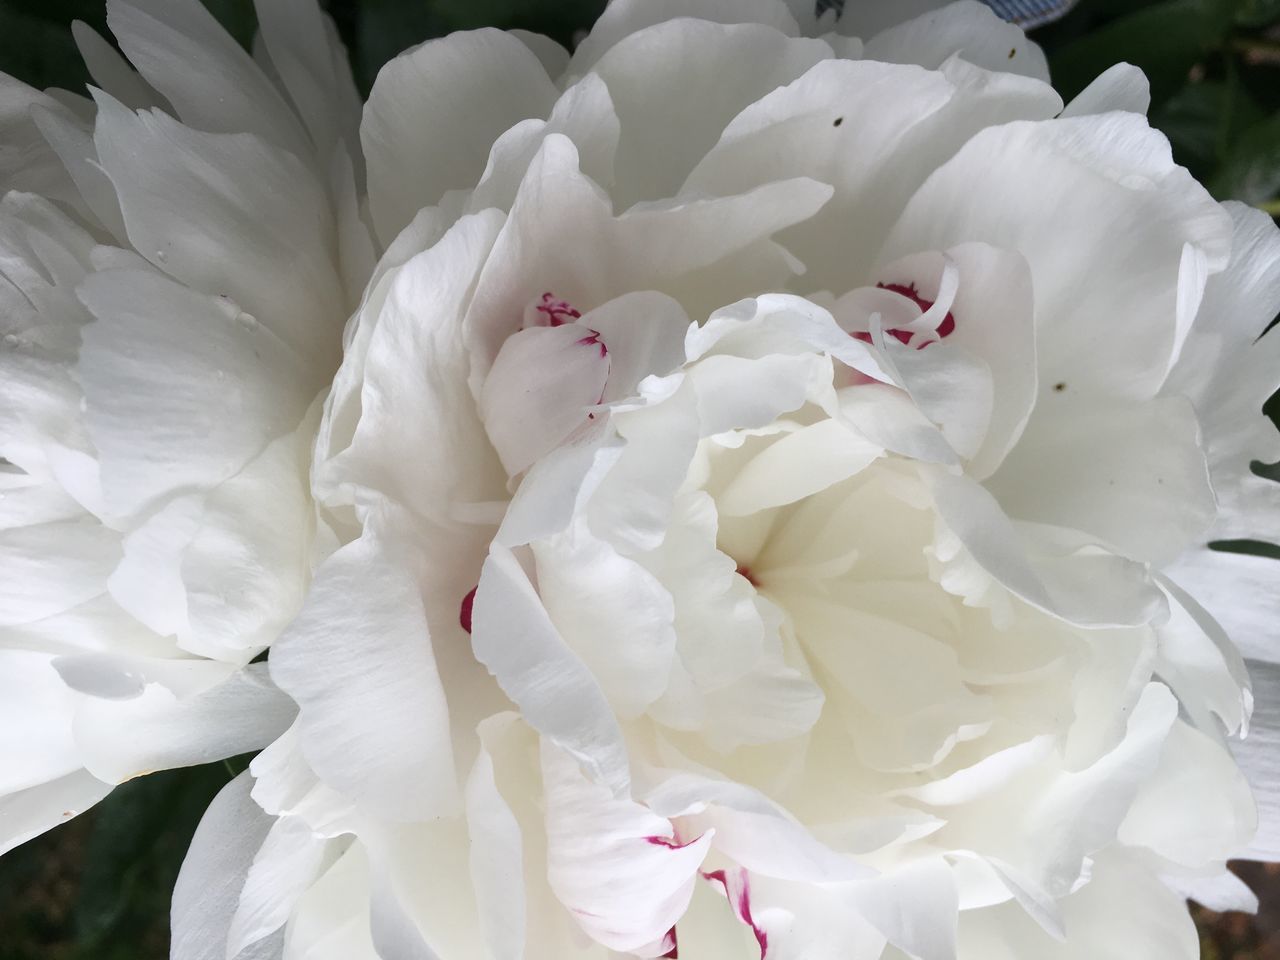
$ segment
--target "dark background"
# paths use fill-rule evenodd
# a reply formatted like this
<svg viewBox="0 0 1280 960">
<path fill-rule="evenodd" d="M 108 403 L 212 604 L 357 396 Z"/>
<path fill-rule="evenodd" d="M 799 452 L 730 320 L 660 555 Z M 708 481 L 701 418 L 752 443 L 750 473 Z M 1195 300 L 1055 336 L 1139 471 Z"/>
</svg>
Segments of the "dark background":
<svg viewBox="0 0 1280 960">
<path fill-rule="evenodd" d="M 1049 54 L 1056 87 L 1069 98 L 1109 65 L 1124 60 L 1144 68 L 1152 83 L 1151 121 L 1171 139 L 1176 157 L 1221 199 L 1236 198 L 1280 215 L 1280 0 L 1083 0 L 1065 19 L 1032 33 Z M 168 954 L 168 898 L 185 850 L 203 809 L 224 783 L 247 765 L 248 757 L 224 763 L 158 774 L 122 785 L 94 810 L 0 858 L 0 960 L 163 960 Z M 597 0 L 322 0 L 346 40 L 358 82 L 366 93 L 380 65 L 406 46 L 449 31 L 487 25 L 533 29 L 570 44 L 576 31 L 587 29 L 605 3 Z M 71 38 L 69 22 L 80 18 L 108 35 L 101 0 L 0 0 L 0 69 L 38 87 L 57 86 L 81 92 L 88 79 Z M 1280 866 L 1236 865 L 1264 900 L 1258 918 L 1198 911 L 1205 960 L 1280 960 Z M 251 0 L 206 0 L 207 5 L 243 44 L 251 41 L 255 22 Z M 1268 412 L 1280 413 L 1275 397 Z"/>
</svg>

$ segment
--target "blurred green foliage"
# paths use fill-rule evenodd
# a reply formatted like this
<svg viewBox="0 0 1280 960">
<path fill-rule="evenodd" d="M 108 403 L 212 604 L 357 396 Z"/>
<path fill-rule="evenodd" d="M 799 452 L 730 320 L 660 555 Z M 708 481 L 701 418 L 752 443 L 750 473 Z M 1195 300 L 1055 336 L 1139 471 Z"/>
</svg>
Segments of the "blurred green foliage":
<svg viewBox="0 0 1280 960">
<path fill-rule="evenodd" d="M 105 802 L 62 828 L 25 844 L 0 859 L 0 960 L 161 960 L 168 955 L 168 919 L 170 894 L 185 852 L 204 809 L 232 775 L 247 766 L 247 757 L 225 763 L 159 773 L 120 785 Z"/>
<path fill-rule="evenodd" d="M 1055 84 L 1066 98 L 1074 95 L 1111 64 L 1124 60 L 1142 68 L 1151 81 L 1152 94 L 1151 122 L 1170 138 L 1176 158 L 1221 199 L 1237 199 L 1280 212 L 1280 0 L 1083 0 L 1066 19 L 1042 29 L 1036 36 L 1048 51 Z"/>
<path fill-rule="evenodd" d="M 1069 98 L 1111 64 L 1125 60 L 1142 68 L 1152 81 L 1152 122 L 1170 138 L 1176 157 L 1221 199 L 1240 199 L 1280 215 L 1280 0 L 1083 0 L 1068 17 L 1035 33 L 1049 55 L 1056 86 Z M 121 786 L 96 809 L 59 830 L 28 843 L 0 860 L 0 960 L 160 960 L 167 955 L 168 900 L 181 860 L 200 815 L 218 789 L 246 764 L 244 760 L 159 774 Z M 450 31 L 487 25 L 535 30 L 571 45 L 575 32 L 589 27 L 604 5 L 603 0 L 323 0 L 347 44 L 359 85 L 367 92 L 382 64 L 405 47 Z M 36 86 L 82 90 L 88 80 L 67 26 L 78 18 L 106 34 L 102 0 L 0 0 L 0 69 Z M 204 0 L 231 33 L 247 47 L 255 29 L 252 0 Z M 1267 410 L 1280 423 L 1280 398 L 1273 398 Z M 1250 550 L 1247 541 L 1222 546 Z M 1280 480 L 1280 470 L 1257 467 Z"/>
</svg>

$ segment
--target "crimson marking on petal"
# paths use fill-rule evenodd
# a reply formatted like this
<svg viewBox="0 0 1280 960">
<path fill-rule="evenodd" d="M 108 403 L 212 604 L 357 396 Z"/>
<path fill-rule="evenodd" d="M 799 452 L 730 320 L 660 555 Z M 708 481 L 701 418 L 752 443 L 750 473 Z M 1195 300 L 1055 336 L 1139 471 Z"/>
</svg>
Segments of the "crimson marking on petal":
<svg viewBox="0 0 1280 960">
<path fill-rule="evenodd" d="M 662 945 L 664 947 L 670 944 L 670 948 L 666 953 L 660 954 L 661 958 L 671 958 L 671 960 L 678 960 L 678 944 L 676 928 L 673 924 L 673 926 L 664 937 Z"/>
<path fill-rule="evenodd" d="M 914 284 L 905 285 L 877 283 L 877 288 L 887 290 L 909 299 L 916 304 L 923 314 L 933 307 L 935 302 L 920 296 Z M 956 324 L 952 313 L 948 312 L 935 331 L 939 339 L 947 338 L 954 331 Z M 884 332 L 905 345 L 909 343 L 913 335 L 912 331 L 900 329 L 889 329 Z M 872 335 L 868 332 L 856 332 L 851 334 L 854 338 L 867 343 L 873 343 Z M 926 341 L 919 344 L 916 349 L 925 349 L 932 341 Z"/>
<path fill-rule="evenodd" d="M 474 587 L 465 595 L 460 604 L 459 621 L 461 626 L 468 634 L 472 634 L 472 621 L 473 609 L 475 597 L 478 588 Z"/>
<path fill-rule="evenodd" d="M 608 356 L 608 349 L 599 332 L 588 328 L 589 334 L 576 341 L 576 345 L 597 345 L 602 358 Z"/>
<path fill-rule="evenodd" d="M 736 573 L 744 578 L 754 587 L 759 587 L 759 583 L 749 567 L 739 563 L 736 568 Z"/>
<path fill-rule="evenodd" d="M 739 867 L 735 871 L 739 886 L 734 896 L 726 870 L 700 871 L 701 876 L 708 881 L 720 884 L 735 913 L 740 921 L 750 926 L 759 946 L 761 960 L 765 960 L 768 948 L 768 934 L 754 921 L 751 910 L 749 878 L 745 869 Z"/>
<path fill-rule="evenodd" d="M 555 297 L 552 292 L 548 291 L 542 294 L 540 301 L 535 307 L 538 312 L 544 314 L 547 319 L 547 324 L 554 327 L 573 322 L 581 317 L 581 313 L 566 301 Z"/>
<path fill-rule="evenodd" d="M 644 837 L 645 841 L 651 844 L 665 847 L 671 849 L 682 849 L 701 839 L 702 833 L 690 840 L 682 842 L 679 839 L 678 835 L 674 837 L 667 837 L 660 835 L 651 835 Z"/>
</svg>

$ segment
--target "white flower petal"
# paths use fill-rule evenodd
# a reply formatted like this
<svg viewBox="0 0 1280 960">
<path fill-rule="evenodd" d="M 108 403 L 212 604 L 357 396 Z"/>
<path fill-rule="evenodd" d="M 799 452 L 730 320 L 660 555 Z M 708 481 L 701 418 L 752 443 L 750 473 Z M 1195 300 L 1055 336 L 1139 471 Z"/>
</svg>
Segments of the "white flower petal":
<svg viewBox="0 0 1280 960">
<path fill-rule="evenodd" d="M 243 661 L 271 643 L 300 608 L 310 571 L 308 554 L 313 522 L 305 483 L 309 430 L 274 440 L 263 453 L 206 498 L 198 524 L 181 557 L 180 573 L 186 602 L 186 634 L 179 637 L 182 648 L 214 658 Z"/>
<path fill-rule="evenodd" d="M 75 205 L 77 193 L 61 162 L 45 141 L 32 119 L 32 107 L 56 110 L 61 106 L 51 97 L 5 74 L 0 74 L 0 136 L 8 148 L 0 162 L 0 197 L 12 190 L 30 191 L 50 198 L 65 199 Z"/>
<path fill-rule="evenodd" d="M 74 774 L 82 765 L 79 750 L 72 734 L 71 721 L 74 709 L 74 697 L 61 681 L 49 655 L 25 650 L 0 649 L 0 684 L 0 707 L 3 711 L 0 728 L 6 761 L 0 782 L 0 794 L 14 793 Z"/>
<path fill-rule="evenodd" d="M 608 5 L 587 36 L 576 48 L 568 72 L 572 77 L 591 69 L 608 50 L 629 36 L 650 27 L 672 20 L 687 18 L 726 24 L 742 23 L 768 25 L 789 36 L 795 36 L 798 31 L 795 19 L 781 0 L 659 0 L 616 0 Z"/>
<path fill-rule="evenodd" d="M 986 485 L 1010 517 L 1085 531 L 1134 559 L 1165 565 L 1206 534 L 1215 514 L 1214 496 L 1199 439 L 1200 431 L 1194 410 L 1179 398 L 1163 398 L 1139 405 L 1120 405 L 1068 393 L 1044 395 L 1018 443 Z"/>
<path fill-rule="evenodd" d="M 225 786 L 213 800 L 198 826 L 175 885 L 170 919 L 172 934 L 171 957 L 175 960 L 228 960 L 227 940 L 230 926 L 255 856 L 268 835 L 272 822 L 250 799 L 251 778 L 246 771 Z M 234 960 L 268 960 L 270 944 L 260 944 L 259 949 L 233 956 Z"/>
<path fill-rule="evenodd" d="M 0 530 L 0 566 L 7 572 L 0 583 L 0 624 L 11 625 L 33 622 L 68 610 L 104 592 L 107 579 L 120 557 L 120 536 L 90 518 L 80 518 Z"/>
<path fill-rule="evenodd" d="M 602 186 L 611 185 L 619 134 L 619 122 L 607 87 L 596 74 L 588 74 L 568 88 L 555 104 L 547 120 L 527 119 L 513 126 L 494 141 L 484 173 L 467 202 L 467 210 L 474 212 L 491 207 L 508 210 L 512 207 L 523 177 L 545 138 L 553 133 L 569 137 L 578 151 L 582 172 Z"/>
<path fill-rule="evenodd" d="M 1165 877 L 1166 881 L 1173 890 L 1211 910 L 1219 912 L 1238 911 L 1253 914 L 1258 911 L 1259 903 L 1257 895 L 1235 874 L 1224 868 L 1221 873 L 1213 877 L 1199 878 Z"/>
<path fill-rule="evenodd" d="M 196 496 L 178 496 L 153 513 L 143 524 L 126 534 L 122 540 L 123 558 L 108 580 L 108 587 L 113 599 L 126 611 L 151 630 L 162 635 L 174 635 L 188 632 L 186 595 L 179 568 L 180 558 L 195 532 L 203 511 L 203 498 Z"/>
<path fill-rule="evenodd" d="M 282 955 L 277 944 L 276 953 L 270 960 L 382 960 L 371 939 L 370 876 L 368 858 L 362 845 L 354 843 L 301 899 L 290 922 Z"/>
<path fill-rule="evenodd" d="M 992 392 L 991 416 L 979 449 L 970 460 L 968 472 L 980 481 L 992 473 L 1020 438 L 1035 401 L 1037 387 L 1033 289 L 1027 266 L 1021 255 L 980 244 L 964 244 L 945 253 L 955 264 L 961 280 L 951 307 L 955 317 L 955 327 L 942 346 L 954 344 L 980 358 L 990 371 Z M 935 347 L 917 351 L 922 357 Z"/>
<path fill-rule="evenodd" d="M 1166 570 L 1168 577 L 1191 594 L 1223 628 L 1230 640 L 1246 658 L 1272 663 L 1280 663 L 1280 596 L 1275 587 L 1280 570 L 1280 561 L 1272 557 L 1198 548 L 1188 552 Z"/>
<path fill-rule="evenodd" d="M 0 199 L 0 301 L 5 341 L 0 357 L 0 454 L 36 479 L 61 477 L 63 457 L 84 461 L 81 455 L 88 447 L 80 420 L 80 391 L 70 373 L 78 349 L 79 329 L 91 318 L 75 298 L 75 287 L 86 271 L 95 240 L 48 199 L 11 192 Z M 64 485 L 78 497 L 91 498 L 92 482 Z"/>
<path fill-rule="evenodd" d="M 653 291 L 639 291 L 623 295 L 585 314 L 580 324 L 599 332 L 609 351 L 609 376 L 603 397 L 605 403 L 634 397 L 642 379 L 651 375 L 664 376 L 678 368 L 684 359 L 683 336 L 689 325 L 689 319 L 678 302 L 667 296 Z"/>
<path fill-rule="evenodd" d="M 712 780 L 697 774 L 677 774 L 668 776 L 644 796 L 645 805 L 661 816 L 676 818 L 696 832 L 714 831 L 713 848 L 754 873 L 779 879 L 820 883 L 836 883 L 868 876 L 871 870 L 836 852 L 816 839 L 811 832 L 766 797 L 749 787 L 729 781 Z"/>
<path fill-rule="evenodd" d="M 485 941 L 493 960 L 523 960 L 526 940 L 526 897 L 524 879 L 525 872 L 520 825 L 502 795 L 495 778 L 494 759 L 487 746 L 482 746 L 466 783 L 464 796 L 470 841 L 468 864 Z M 497 716 L 481 727 L 482 743 L 486 733 L 514 718 Z"/>
<path fill-rule="evenodd" d="M 1138 793 L 1116 836 L 1123 845 L 1148 848 L 1168 861 L 1194 869 L 1215 861 L 1221 862 L 1238 854 L 1254 835 L 1258 815 L 1248 785 L 1225 743 L 1181 721 L 1175 723 L 1164 745 L 1155 772 Z"/>
<path fill-rule="evenodd" d="M 413 560 L 399 557 L 381 525 L 393 522 L 388 518 L 367 529 L 364 536 L 333 553 L 319 568 L 301 612 L 273 647 L 270 663 L 273 679 L 298 703 L 301 744 L 306 761 L 321 779 L 369 812 L 399 822 L 425 820 L 459 812 L 460 801 L 449 731 L 449 716 Z"/>
<path fill-rule="evenodd" d="M 833 186 L 834 197 L 821 211 L 787 231 L 784 242 L 807 266 L 803 283 L 807 289 L 828 289 L 838 294 L 865 282 L 884 237 L 908 201 L 930 173 L 983 127 L 1012 120 L 1049 118 L 1061 108 L 1057 94 L 1043 84 L 1008 75 L 995 76 L 957 61 L 938 74 L 906 66 L 836 59 L 822 61 L 792 83 L 774 90 L 746 108 L 729 124 L 719 142 L 700 160 L 683 187 L 683 193 L 723 195 L 801 173 Z M 874 151 L 859 148 L 872 140 L 879 145 Z"/>
<path fill-rule="evenodd" d="M 382 68 L 366 105 L 360 133 L 368 168 L 370 210 L 378 239 L 387 247 L 419 208 L 438 204 L 447 190 L 471 187 L 480 179 L 490 147 L 499 134 L 524 118 L 547 116 L 558 96 L 542 65 L 523 42 L 498 30 L 486 29 L 431 40 L 400 55 Z M 433 96 L 422 96 L 424 90 L 437 91 Z"/>
<path fill-rule="evenodd" d="M 690 286 L 711 298 L 710 309 L 726 302 L 716 285 L 705 283 L 704 272 L 741 259 L 750 248 L 819 209 L 830 196 L 830 188 L 806 178 L 779 181 L 738 196 L 639 206 L 615 217 L 607 196 L 579 171 L 576 147 L 566 138 L 555 134 L 547 136 L 530 166 L 516 202 L 482 272 L 466 319 L 476 364 L 472 378 L 482 378 L 505 339 L 519 327 L 527 305 L 549 291 L 585 313 L 629 291 L 650 290 L 683 295 Z M 786 280 L 793 264 L 774 246 L 766 264 L 750 263 L 760 286 Z"/>
<path fill-rule="evenodd" d="M 834 704 L 841 712 L 860 760 L 876 769 L 919 770 L 933 766 L 953 748 L 964 728 L 987 720 L 990 707 L 963 684 L 955 654 L 940 641 L 893 621 L 865 614 L 851 606 L 810 597 L 792 604 L 798 634 L 836 686 L 853 699 L 853 705 L 842 699 Z"/>
<path fill-rule="evenodd" d="M 88 276 L 79 293 L 98 320 L 85 329 L 79 369 L 88 405 L 87 424 L 101 458 L 104 495 L 112 511 L 129 514 L 173 490 L 209 488 L 237 473 L 275 437 L 294 430 L 312 398 L 306 385 L 311 377 L 296 355 L 262 325 L 247 326 L 236 307 L 219 298 L 197 294 L 155 273 L 115 270 Z"/>
<path fill-rule="evenodd" d="M 509 475 L 517 476 L 586 423 L 589 411 L 601 401 L 610 372 L 609 351 L 598 333 L 577 322 L 554 327 L 533 327 L 516 332 L 505 341 L 487 375 L 477 404 L 489 438 Z"/>
<path fill-rule="evenodd" d="M 77 770 L 58 779 L 0 796 L 0 855 L 87 810 L 108 794 L 112 787 L 83 770 Z"/>
<path fill-rule="evenodd" d="M 72 35 L 85 66 L 96 85 L 124 105 L 135 110 L 155 107 L 166 109 L 168 104 L 129 64 L 111 44 L 84 21 L 74 21 L 71 25 Z"/>
<path fill-rule="evenodd" d="M 97 161 L 97 151 L 93 141 L 92 127 L 65 111 L 56 111 L 37 106 L 32 109 L 32 119 L 51 148 L 56 152 L 83 198 L 84 204 L 113 237 L 122 244 L 127 242 L 127 232 L 115 188 L 110 179 Z"/>
<path fill-rule="evenodd" d="M 297 721 L 252 760 L 249 769 L 255 780 L 252 792 L 253 800 L 270 814 L 297 818 L 306 823 L 315 836 L 329 839 L 354 832 L 356 816 L 352 802 L 319 780 L 305 761 L 299 742 Z"/>
<path fill-rule="evenodd" d="M 1066 105 L 1061 115 L 1067 117 L 1093 115 L 1119 110 L 1145 115 L 1150 107 L 1150 84 L 1141 69 L 1127 63 L 1118 63 L 1104 71 Z"/>
<path fill-rule="evenodd" d="M 546 806 L 548 880 L 560 901 L 574 914 L 577 921 L 593 938 L 614 950 L 629 951 L 661 940 L 687 908 L 701 864 L 714 838 L 711 831 L 694 838 L 675 837 L 670 821 L 656 815 L 630 799 L 612 796 L 607 788 L 587 780 L 571 756 L 544 740 L 541 754 Z"/>
<path fill-rule="evenodd" d="M 226 937 L 226 957 L 234 958 L 277 931 L 284 925 L 297 901 L 320 872 L 326 853 L 325 842 L 314 837 L 308 826 L 297 817 L 281 817 L 274 820 L 248 870 Z"/>
<path fill-rule="evenodd" d="M 771 26 L 753 23 L 723 24 L 697 20 L 676 20 L 661 23 L 629 36 L 612 46 L 593 68 L 609 87 L 621 125 L 613 194 L 618 209 L 626 209 L 636 202 L 674 196 L 691 170 L 718 139 L 720 133 L 738 112 L 779 85 L 793 80 L 832 52 L 824 41 L 790 37 Z"/>
<path fill-rule="evenodd" d="M 362 158 L 358 150 L 361 103 L 342 44 L 332 21 L 315 0 L 254 0 L 262 40 L 274 70 L 307 129 L 313 146 L 321 161 L 325 162 L 338 144 L 344 144 L 357 165 L 357 173 L 363 178 Z"/>
<path fill-rule="evenodd" d="M 1250 471 L 1251 460 L 1280 460 L 1280 434 L 1273 423 L 1260 413 L 1262 405 L 1280 384 L 1280 338 L 1274 330 L 1262 336 L 1280 308 L 1280 281 L 1273 266 L 1280 254 L 1280 232 L 1270 217 L 1241 203 L 1224 204 L 1233 221 L 1232 257 L 1225 270 L 1209 278 L 1199 312 L 1183 346 L 1182 353 L 1161 392 L 1189 396 L 1200 421 L 1219 509 L 1214 538 L 1254 538 L 1280 544 L 1280 486 Z"/>
<path fill-rule="evenodd" d="M 940 858 L 928 858 L 888 871 L 881 879 L 861 882 L 856 895 L 857 907 L 865 919 L 891 942 L 919 960 L 953 960 L 956 956 L 956 926 L 958 914 L 958 895 L 952 869 Z"/>
<path fill-rule="evenodd" d="M 286 729 L 292 721 L 297 708 L 269 680 L 263 665 L 255 665 L 229 674 L 223 665 L 204 661 L 190 661 L 192 678 L 204 677 L 205 688 L 188 693 L 171 689 L 161 682 L 149 682 L 139 696 L 126 699 L 111 699 L 81 694 L 75 709 L 74 734 L 86 768 L 104 781 L 117 783 L 161 769 L 211 762 L 263 747 Z"/>
<path fill-rule="evenodd" d="M 1280 765 L 1277 761 L 1280 756 L 1280 666 L 1273 662 L 1249 661 L 1249 667 L 1256 703 L 1247 738 L 1231 744 L 1232 752 L 1249 781 L 1258 806 L 1258 830 L 1247 849 L 1239 854 L 1248 858 L 1269 861 L 1280 859 Z"/>
<path fill-rule="evenodd" d="M 252 133 L 306 158 L 311 148 L 305 131 L 284 99 L 250 57 L 198 0 L 107 0 L 107 23 L 125 55 L 154 89 L 168 99 L 184 122 L 204 131 Z"/>
<path fill-rule="evenodd" d="M 936 68 L 955 55 L 989 70 L 1019 74 L 1047 82 L 1049 77 L 1046 59 L 1039 46 L 1028 38 L 1022 29 L 1001 19 L 988 5 L 971 0 L 963 0 L 919 15 L 867 38 L 864 32 L 864 55 L 869 59 L 900 63 L 915 63 L 931 69 Z M 895 20 L 907 11 L 894 14 Z"/>
<path fill-rule="evenodd" d="M 1157 628 L 1159 649 L 1155 672 L 1169 684 L 1199 726 L 1207 726 L 1205 711 L 1211 711 L 1219 717 L 1229 734 L 1247 731 L 1250 710 L 1254 701 L 1243 656 L 1222 627 L 1197 601 L 1172 582 L 1164 581 L 1162 585 L 1170 599 L 1170 619 Z"/>
<path fill-rule="evenodd" d="M 1056 942 L 1014 903 L 960 914 L 960 960 L 1023 960 L 1028 957 L 1046 960 L 1085 960 L 1089 958 L 1148 956 L 1171 960 L 1195 960 L 1201 955 L 1197 931 L 1180 895 L 1170 890 L 1138 857 L 1116 852 L 1096 860 L 1092 880 L 1062 902 L 1065 942 Z"/>
<path fill-rule="evenodd" d="M 639 715 L 666 690 L 676 643 L 673 621 L 675 615 L 672 597 L 652 574 L 595 537 L 582 524 L 564 534 L 538 541 L 532 548 L 540 597 L 561 636 L 593 673 L 620 718 L 628 719 Z"/>
<path fill-rule="evenodd" d="M 1203 250 L 1210 273 L 1225 265 L 1231 224 L 1217 203 L 1171 159 L 1167 143 L 1136 114 L 1116 113 L 1033 123 L 1017 122 L 982 130 L 933 173 L 908 204 L 886 242 L 883 259 L 977 240 L 1021 253 L 1030 265 L 1036 302 L 1037 340 L 1042 395 L 1059 383 L 1077 394 L 1149 398 L 1164 379 L 1175 343 L 1178 281 L 1185 243 Z M 1117 248 L 1134 252 L 1131 257 L 1115 257 Z M 1109 322 L 1114 315 L 1128 318 L 1122 326 Z"/>
<path fill-rule="evenodd" d="M 321 456 L 317 470 L 317 487 L 326 498 L 335 487 L 346 488 L 358 503 L 385 495 L 430 520 L 441 522 L 451 517 L 456 503 L 501 499 L 506 478 L 484 436 L 484 428 L 467 385 L 470 362 L 464 343 L 462 318 L 474 279 L 489 253 L 502 219 L 493 211 L 461 219 L 426 251 L 406 258 L 402 268 L 386 273 L 385 297 L 376 313 L 358 315 L 365 340 L 363 356 L 351 349 L 335 383 L 329 424 L 322 425 Z M 342 444 L 333 422 L 347 426 L 349 440 Z M 452 451 L 442 462 L 441 450 Z M 323 430 L 336 431 L 327 440 Z"/>
<path fill-rule="evenodd" d="M 157 112 L 135 114 L 101 93 L 94 139 L 100 162 L 116 188 L 131 244 L 161 270 L 195 290 L 227 300 L 300 356 L 325 365 L 335 362 L 346 304 L 331 254 L 334 227 L 324 187 L 300 160 L 263 139 L 245 134 L 217 134 L 189 128 Z"/>
<path fill-rule="evenodd" d="M 744 465 L 731 482 L 717 497 L 717 508 L 721 515 L 743 515 L 796 502 L 858 473 L 881 455 L 884 449 L 869 442 L 837 420 L 823 420 L 781 437 Z"/>
<path fill-rule="evenodd" d="M 520 563 L 508 548 L 495 544 L 484 564 L 474 602 L 472 640 L 476 658 L 488 668 L 528 724 L 587 764 L 593 778 L 621 794 L 629 783 L 628 762 L 618 723 L 600 686 L 581 659 L 568 646 L 551 621 Z"/>
<path fill-rule="evenodd" d="M 395 825 L 383 821 L 364 824 L 360 829 L 361 842 L 369 856 L 369 930 L 378 956 L 423 960 L 454 956 L 482 956 L 484 948 L 470 884 L 462 881 L 469 864 L 468 838 L 464 823 L 448 818 L 422 823 Z M 434 869 L 422 870 L 424 862 L 432 862 Z"/>
<path fill-rule="evenodd" d="M 1154 774 L 1166 739 L 1176 720 L 1177 704 L 1169 690 L 1156 682 L 1146 687 L 1129 713 L 1126 735 L 1119 745 L 1086 768 L 1076 771 L 1061 769 L 1053 773 L 1028 806 L 1022 804 L 1017 790 L 1010 790 L 999 807 L 985 811 L 986 830 L 1004 834 L 1006 841 L 985 847 L 999 857 L 1002 845 L 1012 854 L 1000 858 L 1022 866 L 1027 878 L 1056 898 L 1066 894 L 1080 878 L 1086 859 L 1111 842 L 1145 782 Z M 1014 830 L 1008 818 L 1017 815 L 1019 826 Z"/>
</svg>

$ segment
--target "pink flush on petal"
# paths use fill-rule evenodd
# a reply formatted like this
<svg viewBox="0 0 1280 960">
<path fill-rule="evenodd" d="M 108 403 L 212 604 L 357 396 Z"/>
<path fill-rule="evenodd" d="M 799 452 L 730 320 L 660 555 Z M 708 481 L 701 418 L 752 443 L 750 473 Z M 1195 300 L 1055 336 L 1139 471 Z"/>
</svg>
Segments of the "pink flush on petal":
<svg viewBox="0 0 1280 960">
<path fill-rule="evenodd" d="M 914 284 L 905 285 L 893 283 L 891 284 L 877 283 L 877 288 L 886 290 L 912 300 L 923 313 L 934 307 L 934 302 L 920 296 Z M 953 332 L 956 324 L 953 314 L 948 312 L 936 329 L 938 339 L 945 338 Z M 905 345 L 909 343 L 913 335 L 913 331 L 901 329 L 891 329 L 884 331 Z M 873 343 L 872 335 L 868 332 L 854 332 L 853 337 L 867 343 Z M 923 349 L 934 341 L 926 341 L 918 344 L 917 349 Z"/>
</svg>

